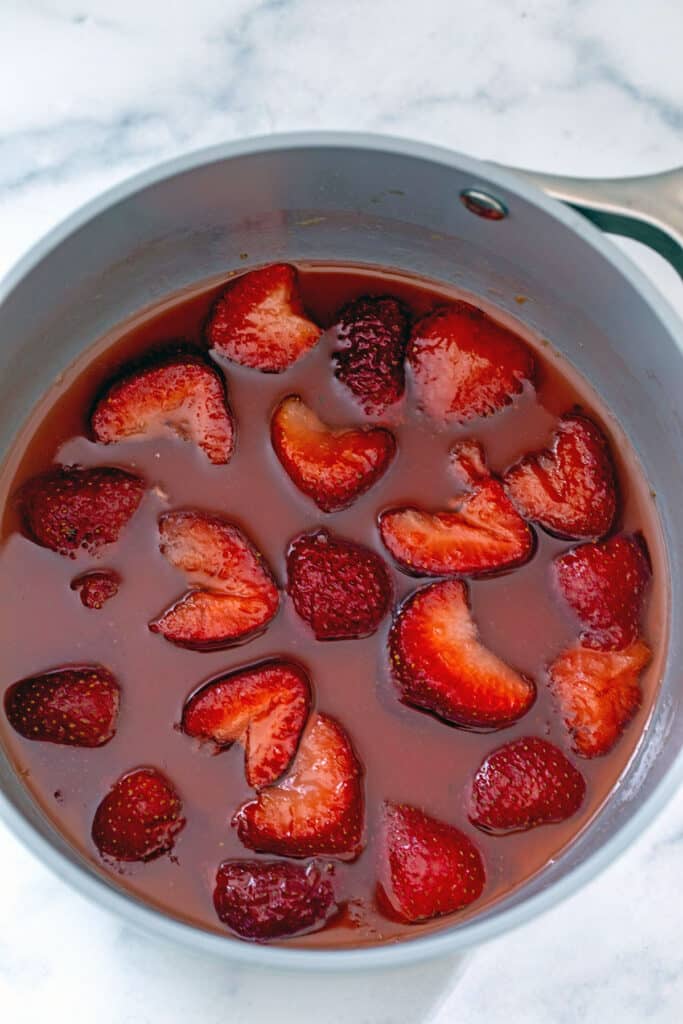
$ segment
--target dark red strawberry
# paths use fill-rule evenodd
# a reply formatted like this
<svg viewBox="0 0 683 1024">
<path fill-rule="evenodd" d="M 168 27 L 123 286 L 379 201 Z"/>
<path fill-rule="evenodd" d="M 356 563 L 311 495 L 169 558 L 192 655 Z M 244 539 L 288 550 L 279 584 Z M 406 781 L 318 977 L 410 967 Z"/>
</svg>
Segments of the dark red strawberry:
<svg viewBox="0 0 683 1024">
<path fill-rule="evenodd" d="M 335 375 L 350 391 L 367 414 L 379 415 L 403 396 L 405 385 L 404 361 L 409 331 L 409 313 L 402 303 L 391 297 L 366 297 L 353 301 L 341 311 L 336 327 L 337 335 L 342 347 L 334 353 Z"/>
<path fill-rule="evenodd" d="M 63 555 L 74 557 L 80 548 L 89 553 L 117 540 L 121 531 L 139 506 L 144 490 L 144 482 L 138 477 L 114 467 L 81 468 L 60 466 L 32 478 L 21 489 L 19 499 L 26 527 L 34 541 Z"/>
<path fill-rule="evenodd" d="M 411 806 L 386 803 L 384 809 L 377 895 L 379 904 L 389 916 L 411 923 L 416 923 L 460 910 L 479 898 L 485 885 L 485 870 L 481 854 L 475 845 L 462 831 Z"/>
<path fill-rule="evenodd" d="M 262 556 L 237 526 L 217 516 L 197 511 L 177 511 L 162 515 L 159 525 L 161 551 L 173 566 L 184 572 L 196 589 L 191 589 L 149 626 L 152 631 L 161 633 L 165 638 L 178 645 L 198 649 L 218 648 L 241 642 L 261 632 L 276 613 L 279 603 L 279 594 L 271 573 Z"/>
<path fill-rule="evenodd" d="M 212 742 L 219 749 L 227 749 L 237 740 L 245 747 L 246 780 L 253 788 L 260 788 L 277 780 L 292 763 L 309 712 L 311 699 L 310 685 L 305 671 L 295 663 L 282 660 L 274 660 L 231 672 L 207 683 L 191 696 L 183 709 L 182 728 L 188 735 Z"/>
<path fill-rule="evenodd" d="M 539 825 L 564 821 L 576 813 L 584 799 L 586 786 L 583 776 L 555 745 L 538 737 L 523 737 L 509 743 L 495 751 L 484 760 L 474 777 L 469 804 L 469 817 L 473 824 L 484 830 L 499 833 L 526 830 Z"/>
<path fill-rule="evenodd" d="M 214 904 L 218 917 L 233 931 L 244 939 L 263 941 L 319 930 L 337 910 L 333 887 L 331 866 L 322 867 L 314 862 L 306 865 L 275 861 L 242 860 L 222 862 L 217 873 L 214 894 Z"/>
<path fill-rule="evenodd" d="M 614 470 L 607 440 L 600 429 L 582 414 L 568 413 L 560 419 L 550 449 L 526 456 L 505 474 L 504 483 L 510 496 L 522 514 L 537 522 L 549 532 L 562 537 L 581 539 L 601 536 L 608 532 L 614 520 L 616 508 L 616 490 Z"/>
<path fill-rule="evenodd" d="M 308 534 L 303 534 L 291 544 L 287 557 L 288 591 L 298 615 L 309 624 L 317 640 L 335 640 L 360 638 L 373 634 L 389 609 L 393 592 L 392 583 L 387 567 L 379 555 L 364 546 L 331 536 L 325 529 Z"/>
<path fill-rule="evenodd" d="M 99 747 L 109 742 L 115 733 L 120 699 L 119 687 L 113 675 L 101 666 L 79 666 L 55 670 L 17 682 L 7 689 L 4 701 L 7 718 L 14 729 L 27 739 L 80 747 Z"/>
<path fill-rule="evenodd" d="M 412 368 L 419 405 L 433 418 L 439 421 L 464 423 L 476 417 L 489 416 L 510 404 L 512 398 L 523 390 L 525 382 L 533 382 L 535 370 L 531 349 L 517 336 L 477 308 L 464 302 L 457 302 L 439 309 L 420 320 L 413 329 L 407 355 Z"/>
<path fill-rule="evenodd" d="M 324 714 L 313 714 L 304 734 L 290 773 L 276 785 L 261 790 L 257 798 L 243 805 L 234 817 L 233 822 L 244 845 L 256 851 L 292 857 L 327 855 L 347 859 L 355 859 L 361 848 L 364 818 L 362 776 L 361 768 L 345 731 L 335 720 Z"/>
<path fill-rule="evenodd" d="M 121 581 L 117 573 L 112 570 L 106 570 L 86 573 L 75 578 L 71 583 L 71 589 L 79 592 L 80 598 L 84 606 L 90 609 L 100 610 L 108 600 L 117 594 Z"/>
<path fill-rule="evenodd" d="M 172 784 L 155 768 L 143 767 L 128 772 L 117 781 L 98 806 L 92 825 L 92 838 L 101 855 L 120 861 L 149 861 L 172 849 L 176 835 L 184 828 L 185 820 L 182 816 L 182 803 Z"/>
<path fill-rule="evenodd" d="M 239 276 L 230 283 L 214 305 L 207 327 L 207 337 L 214 351 L 239 364 L 267 372 L 282 372 L 308 352 L 318 341 L 322 330 L 307 317 L 299 292 L 296 268 L 286 264 L 274 264 Z"/>
<path fill-rule="evenodd" d="M 454 724 L 482 729 L 494 729 L 508 725 L 528 711 L 535 698 L 535 687 L 532 681 L 514 670 L 481 644 L 469 607 L 466 587 L 462 582 L 453 580 L 435 583 L 416 592 L 407 599 L 398 611 L 390 632 L 391 667 L 404 703 L 428 710 Z"/>
</svg>

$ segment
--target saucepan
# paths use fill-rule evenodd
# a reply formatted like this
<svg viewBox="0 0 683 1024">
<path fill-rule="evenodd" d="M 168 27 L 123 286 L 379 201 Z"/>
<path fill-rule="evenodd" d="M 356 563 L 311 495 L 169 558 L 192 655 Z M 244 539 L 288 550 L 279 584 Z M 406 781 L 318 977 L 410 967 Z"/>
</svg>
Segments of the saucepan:
<svg viewBox="0 0 683 1024">
<path fill-rule="evenodd" d="M 349 261 L 398 268 L 457 285 L 522 318 L 585 376 L 624 426 L 655 491 L 669 563 L 669 621 L 660 623 L 667 646 L 661 689 L 649 725 L 618 787 L 590 825 L 554 863 L 474 919 L 395 945 L 340 951 L 251 946 L 192 927 L 143 904 L 96 873 L 50 825 L 0 750 L 0 815 L 31 850 L 83 893 L 149 932 L 236 960 L 272 966 L 328 969 L 397 965 L 469 948 L 537 915 L 593 877 L 637 836 L 683 779 L 683 630 L 675 627 L 683 620 L 683 326 L 646 279 L 596 227 L 634 236 L 658 249 L 683 274 L 683 170 L 646 178 L 596 183 L 538 178 L 539 184 L 569 205 L 562 205 L 526 177 L 441 149 L 404 140 L 349 134 L 316 133 L 252 139 L 197 152 L 148 171 L 91 202 L 42 240 L 12 270 L 0 288 L 0 448 L 5 452 L 31 407 L 72 360 L 119 321 L 168 294 L 231 269 L 284 259 Z M 521 308 L 514 300 L 522 294 L 533 299 Z"/>
</svg>

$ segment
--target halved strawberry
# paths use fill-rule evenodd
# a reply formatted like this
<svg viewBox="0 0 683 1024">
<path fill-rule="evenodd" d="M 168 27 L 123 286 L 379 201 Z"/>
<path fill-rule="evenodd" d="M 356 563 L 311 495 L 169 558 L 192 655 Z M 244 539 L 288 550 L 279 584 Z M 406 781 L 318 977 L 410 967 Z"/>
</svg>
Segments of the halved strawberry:
<svg viewBox="0 0 683 1024">
<path fill-rule="evenodd" d="M 9 687 L 4 698 L 5 711 L 10 724 L 18 733 L 28 739 L 80 747 L 99 747 L 109 742 L 115 733 L 120 699 L 119 686 L 111 672 L 100 666 L 85 666 L 58 669 L 22 680 Z"/>
<path fill-rule="evenodd" d="M 336 326 L 337 336 L 343 347 L 332 355 L 336 363 L 335 376 L 348 388 L 367 414 L 381 414 L 403 396 L 405 385 L 404 361 L 409 331 L 409 312 L 397 299 L 388 296 L 378 297 L 365 296 L 355 300 L 342 309 Z"/>
<path fill-rule="evenodd" d="M 322 330 L 306 315 L 299 292 L 296 268 L 287 264 L 274 264 L 242 275 L 231 282 L 215 303 L 207 325 L 207 336 L 213 350 L 239 364 L 268 372 L 282 372 L 308 352 L 317 343 Z"/>
<path fill-rule="evenodd" d="M 309 680 L 304 670 L 297 664 L 282 660 L 273 660 L 228 673 L 204 685 L 188 699 L 183 710 L 182 727 L 185 734 L 214 743 L 218 749 L 227 749 L 237 740 L 244 746 L 246 778 L 250 786 L 259 788 L 277 780 L 292 763 L 310 709 L 311 693 Z"/>
<path fill-rule="evenodd" d="M 408 359 L 412 368 L 419 405 L 433 418 L 440 421 L 463 423 L 477 417 L 489 416 L 510 404 L 513 397 L 521 392 L 526 381 L 533 382 L 535 371 L 534 359 L 530 348 L 517 336 L 477 308 L 464 302 L 456 302 L 438 309 L 420 320 L 413 329 L 408 349 Z"/>
<path fill-rule="evenodd" d="M 148 861 L 168 852 L 174 845 L 176 835 L 184 828 L 185 820 L 182 816 L 182 803 L 172 784 L 157 769 L 142 767 L 124 774 L 114 785 L 98 806 L 92 825 L 92 838 L 101 855 L 120 861 Z"/>
<path fill-rule="evenodd" d="M 581 539 L 602 536 L 610 529 L 616 513 L 616 491 L 615 474 L 607 440 L 601 430 L 582 414 L 569 413 L 560 418 L 550 449 L 525 456 L 505 474 L 504 481 L 508 493 L 522 514 L 537 522 L 549 532 L 562 537 Z"/>
<path fill-rule="evenodd" d="M 197 589 L 190 590 L 156 620 L 149 624 L 149 628 L 177 645 L 198 649 L 213 649 L 242 642 L 261 632 L 276 613 L 279 603 L 279 594 L 271 572 L 260 553 L 237 526 L 217 516 L 197 511 L 174 511 L 162 516 L 159 523 L 161 551 L 172 565 L 184 572 Z"/>
<path fill-rule="evenodd" d="M 324 714 L 316 713 L 311 717 L 290 772 L 282 781 L 261 791 L 256 799 L 245 803 L 236 813 L 233 822 L 244 845 L 256 851 L 294 857 L 328 855 L 346 859 L 354 859 L 361 850 L 364 817 L 362 771 L 347 734 L 338 722 Z"/>
<path fill-rule="evenodd" d="M 389 916 L 411 923 L 416 923 L 459 910 L 474 902 L 482 893 L 486 878 L 484 864 L 478 848 L 462 831 L 409 805 L 386 803 L 384 809 L 377 895 L 378 903 Z"/>
<path fill-rule="evenodd" d="M 412 594 L 399 609 L 391 629 L 389 642 L 392 670 L 404 703 L 425 709 L 454 724 L 481 729 L 501 728 L 521 717 L 530 707 L 535 697 L 535 687 L 532 681 L 514 670 L 481 644 L 469 607 L 466 587 L 461 581 L 450 580 L 432 584 Z"/>
<path fill-rule="evenodd" d="M 364 546 L 332 536 L 324 529 L 308 534 L 303 534 L 291 544 L 287 557 L 288 591 L 298 615 L 309 624 L 318 640 L 356 639 L 373 634 L 389 609 L 393 592 L 392 582 L 387 567 L 379 555 Z"/>
<path fill-rule="evenodd" d="M 509 743 L 493 752 L 483 761 L 474 778 L 469 803 L 469 819 L 478 827 L 489 832 L 500 833 L 526 830 L 539 825 L 564 821 L 577 812 L 585 797 L 586 785 L 583 776 L 556 745 L 538 737 L 523 737 Z"/>
<path fill-rule="evenodd" d="M 172 433 L 197 444 L 214 464 L 226 464 L 230 459 L 234 446 L 234 421 L 227 401 L 224 381 L 220 374 L 198 355 L 178 354 L 163 357 L 146 366 L 125 370 L 120 378 L 109 385 L 96 404 L 91 417 L 91 429 L 96 440 L 106 445 L 135 438 Z"/>
<path fill-rule="evenodd" d="M 78 590 L 82 604 L 89 609 L 101 610 L 107 600 L 108 600 L 117 594 L 121 581 L 117 573 L 112 570 L 104 570 L 85 573 L 73 579 L 70 585 L 72 590 Z"/>
<path fill-rule="evenodd" d="M 121 531 L 140 504 L 145 487 L 143 479 L 115 467 L 80 468 L 59 466 L 32 478 L 21 489 L 19 496 L 20 505 L 26 527 L 34 541 L 63 555 L 74 557 L 80 548 L 91 555 L 100 548 L 117 540 Z"/>
</svg>

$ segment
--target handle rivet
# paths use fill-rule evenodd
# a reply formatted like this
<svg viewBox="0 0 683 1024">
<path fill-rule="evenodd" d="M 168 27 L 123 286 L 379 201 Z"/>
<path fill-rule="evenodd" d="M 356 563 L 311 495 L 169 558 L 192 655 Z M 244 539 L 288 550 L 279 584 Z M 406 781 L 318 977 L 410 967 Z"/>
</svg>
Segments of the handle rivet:
<svg viewBox="0 0 683 1024">
<path fill-rule="evenodd" d="M 501 220 L 507 218 L 508 210 L 505 204 L 493 195 L 476 188 L 469 188 L 461 191 L 460 196 L 461 201 L 468 211 L 480 217 L 491 220 Z"/>
</svg>

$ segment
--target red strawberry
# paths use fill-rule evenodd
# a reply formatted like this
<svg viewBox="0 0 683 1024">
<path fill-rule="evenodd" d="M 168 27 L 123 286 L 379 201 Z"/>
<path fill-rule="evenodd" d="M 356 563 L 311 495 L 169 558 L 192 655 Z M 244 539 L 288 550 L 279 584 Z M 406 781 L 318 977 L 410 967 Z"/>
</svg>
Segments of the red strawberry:
<svg viewBox="0 0 683 1024">
<path fill-rule="evenodd" d="M 487 316 L 483 311 L 464 302 L 455 302 L 421 319 L 414 327 L 408 350 L 408 358 L 413 372 L 419 405 L 435 420 L 463 423 L 477 417 L 489 416 L 510 404 L 513 396 L 522 392 L 525 382 L 533 382 L 535 369 L 532 351 L 519 337 Z"/>
<path fill-rule="evenodd" d="M 367 414 L 381 414 L 403 396 L 405 385 L 404 361 L 409 329 L 409 315 L 405 307 L 393 297 L 366 297 L 353 301 L 341 311 L 336 329 L 342 347 L 333 356 L 336 364 L 335 376 L 350 390 Z"/>
<path fill-rule="evenodd" d="M 504 483 L 510 496 L 522 514 L 537 522 L 549 532 L 562 537 L 577 538 L 599 537 L 608 532 L 614 519 L 616 508 L 616 490 L 614 470 L 607 440 L 600 429 L 583 415 L 569 413 L 562 417 L 556 430 L 550 449 L 526 456 L 506 473 Z"/>
<path fill-rule="evenodd" d="M 172 849 L 176 835 L 184 828 L 185 820 L 181 815 L 182 803 L 172 784 L 155 768 L 143 767 L 128 772 L 117 781 L 100 803 L 95 814 L 92 827 L 92 837 L 101 855 L 120 861 L 145 861 L 153 859 Z"/>
<path fill-rule="evenodd" d="M 161 635 L 177 645 L 198 649 L 218 648 L 241 642 L 261 632 L 276 613 L 279 602 L 278 590 L 271 573 L 261 555 L 237 526 L 217 516 L 197 511 L 177 511 L 163 515 L 159 523 L 161 551 L 172 565 L 184 572 L 197 587 L 189 591 L 148 627 Z"/>
<path fill-rule="evenodd" d="M 226 749 L 238 740 L 245 748 L 246 777 L 250 787 L 259 788 L 277 780 L 292 763 L 309 712 L 311 697 L 308 677 L 301 667 L 292 662 L 274 660 L 228 673 L 202 686 L 187 702 L 183 711 L 182 728 L 188 735 L 213 742 L 219 749 Z"/>
<path fill-rule="evenodd" d="M 119 686 L 111 673 L 100 665 L 59 669 L 25 679 L 10 686 L 5 695 L 5 712 L 12 727 L 21 735 L 28 739 L 80 747 L 99 747 L 109 742 L 115 733 L 120 697 Z"/>
<path fill-rule="evenodd" d="M 196 443 L 214 464 L 225 464 L 230 460 L 234 445 L 234 422 L 226 397 L 224 381 L 216 370 L 197 355 L 178 354 L 164 357 L 149 365 L 129 370 L 119 379 L 110 385 L 97 403 L 91 417 L 91 426 L 96 441 L 108 444 L 141 437 L 171 433 Z"/>
<path fill-rule="evenodd" d="M 459 910 L 473 902 L 481 895 L 485 882 L 485 870 L 481 855 L 474 843 L 460 830 L 411 806 L 385 803 L 377 893 L 379 905 L 392 917 L 411 923 L 416 923 Z"/>
<path fill-rule="evenodd" d="M 318 640 L 356 639 L 373 634 L 389 609 L 393 592 L 392 582 L 385 564 L 379 555 L 364 546 L 345 540 L 332 537 L 325 529 L 308 534 L 303 534 L 292 543 L 287 556 L 288 590 L 297 613 L 309 624 Z"/>
<path fill-rule="evenodd" d="M 499 728 L 508 725 L 528 711 L 535 698 L 535 688 L 532 681 L 516 672 L 480 643 L 476 625 L 471 616 L 465 585 L 458 581 L 445 581 L 432 584 L 412 594 L 399 610 L 391 629 L 389 642 L 393 673 L 400 690 L 403 702 L 432 712 L 449 722 L 463 726 L 485 729 Z"/>
<path fill-rule="evenodd" d="M 84 606 L 90 609 L 100 610 L 108 600 L 117 594 L 121 581 L 117 573 L 111 570 L 106 570 L 86 573 L 75 578 L 71 583 L 71 589 L 79 592 L 81 600 Z"/>
<path fill-rule="evenodd" d="M 484 830 L 499 833 L 526 830 L 538 825 L 563 821 L 572 816 L 580 807 L 585 795 L 586 785 L 582 775 L 556 746 L 538 737 L 525 737 L 513 741 L 495 751 L 484 760 L 474 778 L 470 799 L 469 817 L 473 824 Z"/>
<path fill-rule="evenodd" d="M 233 822 L 244 845 L 256 851 L 292 857 L 327 855 L 353 860 L 360 852 L 363 828 L 363 793 L 361 768 L 345 731 L 335 720 L 323 714 L 312 715 L 289 774 L 276 785 L 261 790 L 257 798 L 243 805 L 234 817 Z"/>
<path fill-rule="evenodd" d="M 111 467 L 82 468 L 60 466 L 34 477 L 23 486 L 20 493 L 20 503 L 26 527 L 34 541 L 63 555 L 74 557 L 80 548 L 92 554 L 103 546 L 114 542 L 139 505 L 144 491 L 144 482 L 138 477 L 119 469 Z"/>
<path fill-rule="evenodd" d="M 315 931 L 321 928 L 337 909 L 331 877 L 331 867 L 322 868 L 314 862 L 306 865 L 275 861 L 242 860 L 238 861 L 226 861 L 218 868 L 214 893 L 214 905 L 218 916 L 227 926 L 244 939 L 262 941 Z"/>
<path fill-rule="evenodd" d="M 299 292 L 296 268 L 286 264 L 275 264 L 241 275 L 228 285 L 215 304 L 207 326 L 207 336 L 213 350 L 239 364 L 268 372 L 282 372 L 308 352 L 318 341 L 322 330 L 306 316 Z"/>
<path fill-rule="evenodd" d="M 584 544 L 555 559 L 553 566 L 556 582 L 562 594 L 585 628 L 581 638 L 583 646 L 609 650 L 623 649 L 638 639 L 643 596 L 650 577 L 650 565 L 642 537 L 621 535 L 602 542 Z"/>
</svg>

